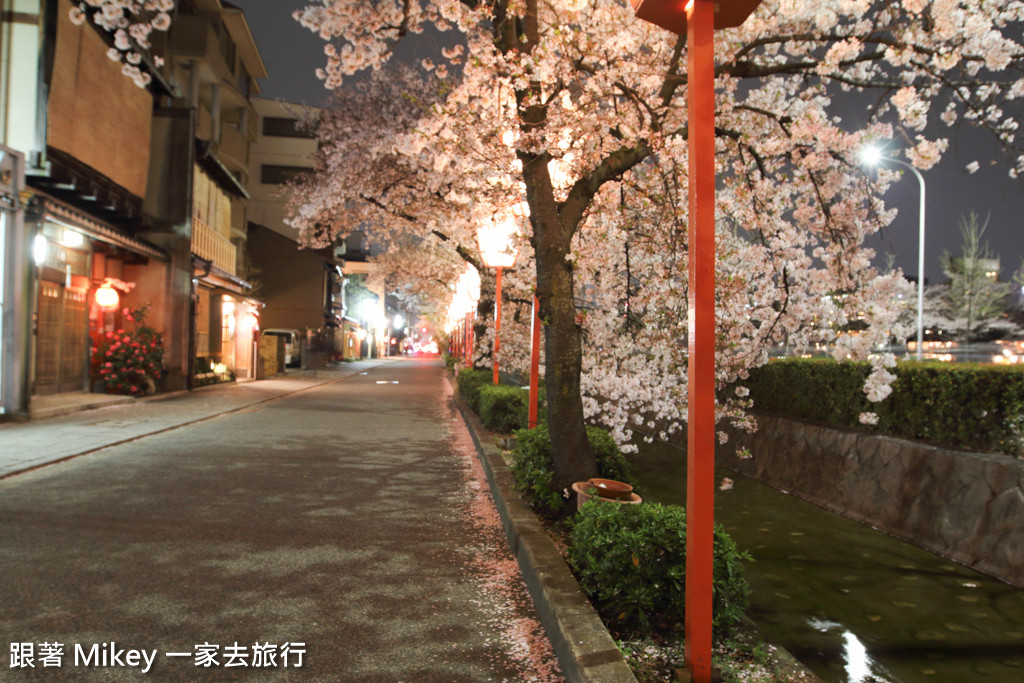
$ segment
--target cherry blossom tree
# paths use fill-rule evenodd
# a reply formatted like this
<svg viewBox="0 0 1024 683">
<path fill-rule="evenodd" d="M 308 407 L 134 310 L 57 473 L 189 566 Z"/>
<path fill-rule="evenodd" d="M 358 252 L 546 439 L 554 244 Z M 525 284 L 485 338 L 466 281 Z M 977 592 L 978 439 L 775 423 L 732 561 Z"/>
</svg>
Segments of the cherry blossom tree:
<svg viewBox="0 0 1024 683">
<path fill-rule="evenodd" d="M 549 416 L 558 487 L 596 473 L 583 428 L 585 416 L 602 416 L 624 441 L 634 428 L 666 432 L 678 429 L 685 414 L 686 262 L 686 40 L 636 19 L 626 0 L 322 0 L 295 14 L 298 20 L 325 40 L 326 63 L 319 73 L 328 88 L 339 89 L 351 75 L 385 66 L 402 37 L 431 28 L 455 32 L 454 46 L 420 65 L 439 86 L 433 96 L 399 98 L 392 125 L 358 132 L 347 152 L 319 171 L 339 174 L 297 207 L 295 225 L 312 239 L 328 239 L 354 219 L 339 215 L 353 197 L 366 207 L 401 186 L 386 206 L 390 216 L 404 213 L 408 230 L 472 257 L 472 229 L 526 198 L 530 222 L 525 228 L 544 322 Z M 876 273 L 863 240 L 894 217 L 878 198 L 896 174 L 868 178 L 857 166 L 857 151 L 868 141 L 892 141 L 918 169 L 935 165 L 948 145 L 941 128 L 963 122 L 987 128 L 1012 152 L 1018 124 L 1009 108 L 1023 93 L 1022 48 L 1010 29 L 1024 18 L 1020 0 L 766 0 L 743 26 L 719 33 L 716 42 L 718 197 L 718 376 L 722 389 L 720 417 L 748 424 L 742 380 L 750 367 L 765 362 L 770 345 L 828 341 L 837 357 L 871 357 L 875 368 L 864 390 L 876 401 L 888 394 L 893 357 L 870 351 L 896 332 L 901 277 Z M 395 176 L 370 176 L 366 162 L 387 158 Z M 1010 175 L 1024 171 L 1024 155 L 1011 152 Z"/>
</svg>

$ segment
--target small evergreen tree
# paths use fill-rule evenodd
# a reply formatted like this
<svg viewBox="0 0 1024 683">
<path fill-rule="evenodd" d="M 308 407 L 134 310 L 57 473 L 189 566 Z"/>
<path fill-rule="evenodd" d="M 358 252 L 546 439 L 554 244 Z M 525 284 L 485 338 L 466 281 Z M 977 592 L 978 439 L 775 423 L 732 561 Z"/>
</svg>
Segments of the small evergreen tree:
<svg viewBox="0 0 1024 683">
<path fill-rule="evenodd" d="M 988 224 L 988 218 L 981 224 L 976 213 L 972 212 L 960 220 L 960 231 L 963 239 L 960 256 L 953 256 L 948 250 L 943 253 L 941 258 L 944 271 L 950 280 L 944 303 L 944 313 L 958 324 L 961 338 L 965 341 L 970 341 L 984 324 L 1007 310 L 1006 297 L 1009 292 L 1009 284 L 1000 283 L 990 277 L 986 261 L 999 258 L 982 239 Z"/>
</svg>

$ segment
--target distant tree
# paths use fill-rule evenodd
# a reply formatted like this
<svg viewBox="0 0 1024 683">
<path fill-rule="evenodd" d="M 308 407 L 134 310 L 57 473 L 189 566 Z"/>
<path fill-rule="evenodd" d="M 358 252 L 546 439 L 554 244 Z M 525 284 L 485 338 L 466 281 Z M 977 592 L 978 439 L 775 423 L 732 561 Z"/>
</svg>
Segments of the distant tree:
<svg viewBox="0 0 1024 683">
<path fill-rule="evenodd" d="M 371 301 L 376 302 L 380 296 L 368 288 L 364 284 L 365 276 L 359 275 L 346 277 L 347 282 L 345 286 L 345 303 L 348 314 L 358 319 L 361 318 L 365 301 Z"/>
<path fill-rule="evenodd" d="M 947 249 L 941 257 L 944 271 L 950 280 L 944 299 L 945 313 L 959 328 L 960 335 L 964 341 L 971 341 L 984 324 L 1007 311 L 1006 299 L 1011 287 L 1008 283 L 1000 283 L 990 277 L 987 261 L 998 258 L 982 239 L 988 224 L 988 218 L 981 224 L 976 213 L 972 212 L 960 220 L 960 231 L 963 239 L 960 256 L 953 256 Z"/>
</svg>

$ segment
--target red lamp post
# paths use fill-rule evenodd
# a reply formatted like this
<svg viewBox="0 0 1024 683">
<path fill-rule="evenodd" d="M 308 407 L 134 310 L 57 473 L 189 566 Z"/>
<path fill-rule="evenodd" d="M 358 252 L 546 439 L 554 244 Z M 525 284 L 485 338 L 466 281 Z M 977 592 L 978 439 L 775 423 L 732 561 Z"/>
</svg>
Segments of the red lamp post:
<svg viewBox="0 0 1024 683">
<path fill-rule="evenodd" d="M 472 311 L 465 312 L 464 335 L 464 362 L 467 367 L 472 367 L 473 360 L 473 323 L 474 315 Z"/>
<path fill-rule="evenodd" d="M 531 350 L 528 419 L 528 429 L 534 429 L 538 423 L 539 377 L 540 338 L 541 326 L 539 316 L 539 303 L 535 294 L 533 298 L 531 333 Z"/>
<path fill-rule="evenodd" d="M 711 676 L 714 493 L 715 399 L 715 236 L 714 29 L 739 26 L 763 0 L 631 0 L 637 17 L 687 37 L 689 188 L 689 364 L 688 385 L 687 524 L 685 643 L 687 666 L 695 683 L 710 683 Z"/>
<path fill-rule="evenodd" d="M 514 265 L 518 250 L 513 246 L 513 238 L 516 231 L 515 225 L 510 220 L 504 223 L 480 227 L 477 232 L 478 243 L 485 268 L 496 268 L 495 323 L 495 336 L 493 348 L 493 385 L 499 385 L 499 350 L 501 317 L 502 277 L 503 269 Z"/>
</svg>

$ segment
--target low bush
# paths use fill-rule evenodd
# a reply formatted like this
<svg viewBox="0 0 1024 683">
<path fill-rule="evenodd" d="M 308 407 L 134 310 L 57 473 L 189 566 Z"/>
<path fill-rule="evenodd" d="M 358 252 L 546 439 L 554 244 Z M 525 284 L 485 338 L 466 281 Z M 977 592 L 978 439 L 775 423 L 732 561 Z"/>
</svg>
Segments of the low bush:
<svg viewBox="0 0 1024 683">
<path fill-rule="evenodd" d="M 677 630 L 685 610 L 686 534 L 685 509 L 680 506 L 654 504 L 626 505 L 592 501 L 583 506 L 573 521 L 568 551 L 570 564 L 594 606 L 614 628 L 626 633 L 664 632 Z M 748 604 L 749 586 L 744 576 L 742 561 L 751 561 L 749 554 L 739 551 L 731 538 L 719 524 L 714 530 L 713 629 L 720 636 L 739 623 Z"/>
<path fill-rule="evenodd" d="M 480 413 L 480 389 L 488 384 L 492 378 L 492 374 L 489 370 L 465 368 L 458 372 L 457 380 L 458 393 L 473 411 L 478 414 Z"/>
<path fill-rule="evenodd" d="M 1024 367 L 1012 366 L 901 361 L 896 366 L 892 394 L 878 404 L 869 402 L 861 388 L 871 369 L 867 363 L 843 363 L 822 359 L 786 359 L 772 362 L 753 371 L 747 383 L 756 409 L 842 426 L 865 428 L 858 418 L 862 412 L 874 412 L 878 417 L 877 425 L 866 427 L 891 436 L 923 440 L 942 445 L 979 451 L 999 452 L 1019 456 L 1024 455 Z"/>
<path fill-rule="evenodd" d="M 484 385 L 478 389 L 479 399 L 479 414 L 483 423 L 489 430 L 507 434 L 517 429 L 525 429 L 528 425 L 529 390 L 517 386 L 497 385 Z"/>
<path fill-rule="evenodd" d="M 562 491 L 555 491 L 551 485 L 554 475 L 554 469 L 547 423 L 542 423 L 532 430 L 525 429 L 514 432 L 516 444 L 512 454 L 511 470 L 521 491 L 526 494 L 531 505 L 540 510 L 555 512 L 563 510 L 567 501 Z M 628 483 L 636 487 L 628 462 L 608 433 L 598 427 L 587 427 L 587 436 L 596 458 L 599 476 Z"/>
</svg>

